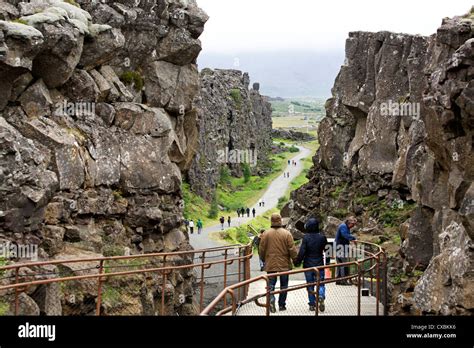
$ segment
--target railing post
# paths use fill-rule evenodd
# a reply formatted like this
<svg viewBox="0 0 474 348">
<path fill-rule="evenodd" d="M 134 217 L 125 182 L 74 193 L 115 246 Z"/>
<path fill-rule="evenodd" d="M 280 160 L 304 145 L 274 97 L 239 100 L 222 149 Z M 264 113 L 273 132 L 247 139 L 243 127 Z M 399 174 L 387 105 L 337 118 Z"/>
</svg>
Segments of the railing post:
<svg viewBox="0 0 474 348">
<path fill-rule="evenodd" d="M 242 260 L 240 259 L 241 255 L 242 248 L 240 247 L 238 247 L 238 283 L 239 283 L 243 280 L 241 279 L 242 277 L 241 273 L 242 271 Z M 241 298 L 241 289 L 239 286 L 238 291 L 238 296 L 240 300 Z"/>
<path fill-rule="evenodd" d="M 377 255 L 376 258 L 376 316 L 379 316 L 379 311 L 380 291 L 380 255 Z"/>
<path fill-rule="evenodd" d="M 19 294 L 20 292 L 18 287 L 16 287 L 15 290 L 15 316 L 18 316 L 19 306 Z M 19 267 L 15 268 L 15 284 L 18 284 L 19 282 Z"/>
<path fill-rule="evenodd" d="M 384 316 L 387 316 L 388 314 L 387 302 L 388 300 L 388 277 L 387 279 L 388 263 L 387 256 L 385 252 L 383 252 L 384 264 L 383 263 L 384 281 L 384 299 L 383 303 L 384 307 Z"/>
<path fill-rule="evenodd" d="M 205 269 L 204 265 L 205 261 L 205 256 L 206 252 L 204 251 L 202 252 L 201 263 L 201 273 L 200 292 L 200 312 L 201 312 L 203 308 L 204 292 L 204 281 Z"/>
<path fill-rule="evenodd" d="M 246 280 L 250 279 L 251 275 L 251 257 L 253 257 L 253 250 L 251 245 L 249 246 L 247 246 L 246 249 L 245 255 L 248 256 L 245 260 L 246 264 L 246 269 L 247 271 L 245 279 Z M 245 295 L 244 293 L 245 298 L 247 298 L 249 290 L 249 286 L 248 283 L 245 287 Z"/>
<path fill-rule="evenodd" d="M 225 249 L 224 260 L 224 281 L 223 288 L 224 290 L 227 286 L 227 261 L 228 249 Z M 226 308 L 227 304 L 227 299 L 226 301 L 227 295 L 225 295 L 224 298 L 224 308 Z"/>
<path fill-rule="evenodd" d="M 361 314 L 361 265 L 359 261 L 357 261 L 358 275 L 358 286 L 357 305 L 357 315 L 360 316 Z"/>
<path fill-rule="evenodd" d="M 103 281 L 101 276 L 99 276 L 98 279 L 98 292 L 97 296 L 96 313 L 97 316 L 100 316 L 101 303 L 102 291 L 102 285 Z M 104 267 L 103 266 L 104 260 L 100 260 L 99 269 L 99 275 L 102 275 Z"/>
<path fill-rule="evenodd" d="M 162 275 L 162 289 L 161 308 L 161 316 L 164 316 L 165 310 L 165 294 L 167 278 L 167 274 L 165 270 L 163 270 Z M 163 268 L 167 267 L 166 266 L 166 259 L 167 255 L 164 255 L 163 258 Z"/>
<path fill-rule="evenodd" d="M 266 316 L 270 316 L 270 306 L 271 298 L 270 293 L 271 291 L 269 277 L 266 277 L 267 286 L 266 287 Z"/>
<path fill-rule="evenodd" d="M 318 269 L 316 269 L 315 274 L 316 272 L 317 281 L 316 296 L 315 311 L 315 315 L 318 316 L 319 316 L 319 292 L 321 279 L 320 278 L 320 273 Z"/>
<path fill-rule="evenodd" d="M 373 264 L 373 258 L 370 258 L 370 274 L 369 272 L 370 280 L 370 296 L 373 296 L 374 291 L 373 288 L 373 268 L 372 270 Z"/>
<path fill-rule="evenodd" d="M 235 292 L 231 290 L 230 292 L 232 299 L 232 316 L 235 316 L 236 310 L 236 303 Z"/>
</svg>

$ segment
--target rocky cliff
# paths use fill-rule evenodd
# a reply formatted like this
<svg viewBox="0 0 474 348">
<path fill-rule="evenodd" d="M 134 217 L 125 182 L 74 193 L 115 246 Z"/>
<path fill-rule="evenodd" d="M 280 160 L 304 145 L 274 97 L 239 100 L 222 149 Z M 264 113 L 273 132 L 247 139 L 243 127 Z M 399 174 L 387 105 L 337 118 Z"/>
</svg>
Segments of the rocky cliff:
<svg viewBox="0 0 474 348">
<path fill-rule="evenodd" d="M 195 61 L 202 47 L 198 39 L 208 18 L 194 0 L 122 1 L 76 1 L 48 0 L 23 2 L 15 0 L 0 3 L 0 189 L 0 238 L 22 244 L 34 244 L 40 246 L 40 257 L 46 259 L 56 258 L 122 255 L 127 252 L 140 253 L 185 250 L 190 248 L 187 236 L 182 228 L 181 170 L 189 168 L 197 140 L 196 114 L 193 109 L 193 100 L 199 92 L 199 76 Z M 192 310 L 192 276 L 188 271 L 170 278 L 171 295 L 167 299 L 167 314 L 189 314 Z M 39 308 L 46 314 L 60 314 L 67 311 L 67 304 L 60 293 L 48 294 L 63 299 L 54 310 Z M 137 308 L 135 315 L 143 313 L 143 305 L 138 303 L 129 307 Z M 152 289 L 145 289 L 151 297 L 158 294 Z M 148 314 L 158 312 L 159 308 L 151 308 Z M 185 294 L 185 302 L 177 300 Z"/>
<path fill-rule="evenodd" d="M 242 165 L 248 165 L 254 174 L 265 174 L 268 169 L 272 143 L 271 132 L 272 128 L 271 105 L 259 92 L 259 83 L 255 83 L 249 91 L 249 75 L 236 70 L 215 70 L 205 69 L 200 73 L 201 91 L 196 101 L 199 129 L 199 137 L 196 156 L 193 161 L 188 174 L 192 190 L 207 199 L 211 199 L 219 182 L 222 167 L 227 166 L 230 170 L 230 174 L 237 177 L 242 177 Z"/>
<path fill-rule="evenodd" d="M 300 236 L 304 219 L 311 215 L 318 215 L 325 221 L 327 234 L 334 234 L 336 217 L 341 219 L 350 214 L 357 215 L 361 221 L 358 231 L 359 238 L 382 242 L 385 247 L 392 250 L 389 270 L 392 313 L 472 314 L 474 309 L 474 262 L 472 239 L 474 235 L 474 160 L 473 151 L 474 117 L 474 38 L 473 11 L 468 15 L 445 20 L 434 36 L 426 37 L 380 32 L 376 33 L 360 32 L 350 33 L 346 43 L 346 59 L 335 82 L 331 97 L 326 104 L 327 114 L 319 126 L 320 149 L 314 158 L 309 183 L 292 194 L 292 202 L 286 207 L 292 217 L 291 226 L 295 235 Z"/>
</svg>

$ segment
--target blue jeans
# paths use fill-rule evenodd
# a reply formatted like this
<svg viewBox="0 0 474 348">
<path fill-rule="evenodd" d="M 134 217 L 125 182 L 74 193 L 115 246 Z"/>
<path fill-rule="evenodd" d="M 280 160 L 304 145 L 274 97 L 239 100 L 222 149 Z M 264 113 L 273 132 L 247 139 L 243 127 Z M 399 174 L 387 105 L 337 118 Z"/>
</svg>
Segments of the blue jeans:
<svg viewBox="0 0 474 348">
<path fill-rule="evenodd" d="M 289 275 L 283 275 L 285 276 L 280 276 L 280 290 L 286 289 L 288 288 L 289 280 Z M 279 297 L 278 301 L 279 307 L 286 307 L 287 292 L 279 293 Z M 278 277 L 274 277 L 269 279 L 270 287 L 271 291 L 274 291 L 276 286 L 277 280 Z M 271 298 L 271 302 L 274 303 L 275 301 L 275 297 L 272 293 Z M 276 272 L 268 272 L 269 275 Z"/>
<path fill-rule="evenodd" d="M 341 267 L 337 267 L 337 278 L 341 278 L 349 275 L 349 267 L 347 266 L 343 266 Z M 349 258 L 345 257 L 336 257 L 337 263 L 345 263 L 349 262 Z"/>
<path fill-rule="evenodd" d="M 307 287 L 308 291 L 309 305 L 311 306 L 315 306 L 316 304 L 316 296 L 310 292 L 314 292 L 315 286 L 316 285 L 312 285 Z M 309 283 L 315 283 L 316 281 L 316 273 L 313 271 L 306 271 L 305 274 L 306 282 Z M 325 284 L 321 284 L 319 288 L 319 296 L 321 299 L 325 299 Z M 320 279 L 322 282 L 325 278 L 325 275 L 324 270 L 320 270 Z"/>
</svg>

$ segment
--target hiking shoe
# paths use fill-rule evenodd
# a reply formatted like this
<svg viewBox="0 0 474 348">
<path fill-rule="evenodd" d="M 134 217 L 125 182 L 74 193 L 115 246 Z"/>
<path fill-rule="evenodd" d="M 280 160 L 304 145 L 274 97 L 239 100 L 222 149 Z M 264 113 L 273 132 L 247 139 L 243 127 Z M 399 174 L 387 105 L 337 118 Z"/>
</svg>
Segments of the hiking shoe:
<svg viewBox="0 0 474 348">
<path fill-rule="evenodd" d="M 325 310 L 325 300 L 320 298 L 319 301 L 319 310 L 320 312 L 324 312 Z"/>
<path fill-rule="evenodd" d="M 286 306 L 279 306 L 279 311 L 286 311 L 287 310 Z"/>
<path fill-rule="evenodd" d="M 276 313 L 276 308 L 274 303 L 271 303 L 270 306 L 270 312 L 272 313 Z"/>
<path fill-rule="evenodd" d="M 341 281 L 335 283 L 338 285 L 345 286 L 349 286 L 353 285 L 349 282 L 344 280 L 345 281 Z"/>
<path fill-rule="evenodd" d="M 314 305 L 310 305 L 309 307 L 309 311 L 310 311 L 314 312 L 316 308 L 315 307 Z"/>
</svg>

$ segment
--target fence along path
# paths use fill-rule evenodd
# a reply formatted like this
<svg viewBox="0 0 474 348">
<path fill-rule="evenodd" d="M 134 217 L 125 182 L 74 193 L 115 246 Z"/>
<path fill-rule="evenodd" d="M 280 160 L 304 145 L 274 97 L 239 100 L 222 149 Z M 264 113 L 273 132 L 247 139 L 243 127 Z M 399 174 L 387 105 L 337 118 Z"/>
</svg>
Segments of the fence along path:
<svg viewBox="0 0 474 348">
<path fill-rule="evenodd" d="M 332 264 L 305 270 L 301 269 L 269 275 L 263 274 L 248 280 L 235 284 L 224 289 L 214 301 L 202 311 L 201 315 L 263 315 L 267 316 L 274 315 L 295 315 L 299 316 L 310 315 L 349 315 L 386 315 L 387 287 L 387 260 L 386 255 L 382 248 L 372 243 L 359 242 L 358 246 L 362 252 L 363 256 L 343 264 Z M 310 284 L 315 286 L 313 293 L 316 297 L 316 303 L 319 298 L 319 288 L 323 283 L 326 287 L 326 308 L 324 312 L 320 312 L 317 306 L 315 312 L 309 311 L 307 284 L 304 280 L 304 271 L 313 270 L 317 276 L 316 282 Z M 270 312 L 270 296 L 274 294 L 277 298 L 281 292 L 287 292 L 287 311 Z M 290 280 L 288 289 L 282 289 L 278 287 L 271 291 L 269 281 L 271 277 L 278 277 L 282 275 L 289 275 Z M 343 278 L 335 277 L 336 269 L 341 266 L 347 266 L 350 270 L 349 275 Z M 243 301 L 235 295 L 240 289 L 248 289 L 248 295 Z M 224 298 L 229 305 L 216 312 L 216 304 L 220 303 Z M 330 276 L 319 280 L 319 270 L 323 270 Z M 339 285 L 335 283 L 341 280 L 349 280 L 353 285 Z"/>
</svg>

